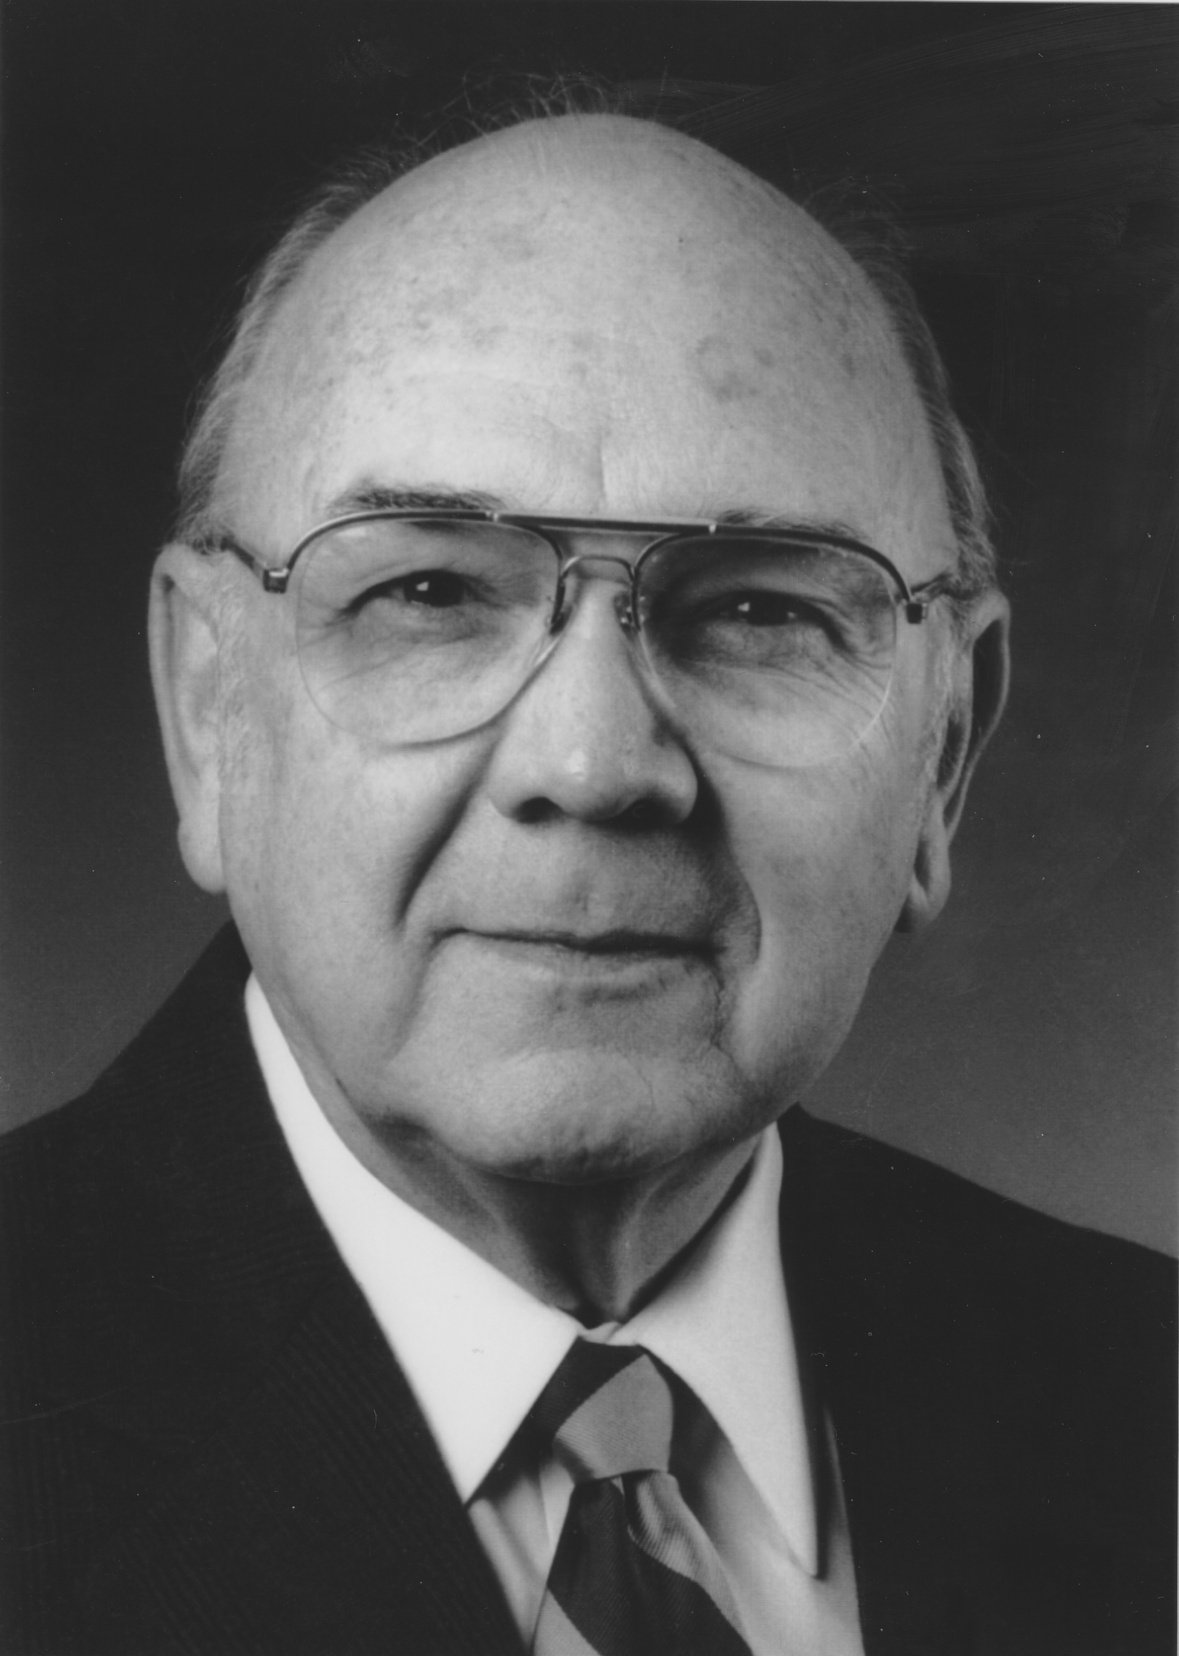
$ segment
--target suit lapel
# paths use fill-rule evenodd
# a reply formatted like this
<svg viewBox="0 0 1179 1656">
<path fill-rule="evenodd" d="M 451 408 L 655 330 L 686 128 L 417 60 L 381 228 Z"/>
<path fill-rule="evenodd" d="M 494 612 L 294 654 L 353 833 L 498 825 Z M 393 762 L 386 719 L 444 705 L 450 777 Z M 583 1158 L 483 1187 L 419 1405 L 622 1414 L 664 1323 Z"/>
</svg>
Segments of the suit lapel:
<svg viewBox="0 0 1179 1656">
<path fill-rule="evenodd" d="M 143 1480 L 126 1523 L 114 1521 L 81 1590 L 96 1648 L 113 1653 L 197 1651 L 213 1656 L 341 1652 L 348 1656 L 519 1652 L 519 1641 L 496 1581 L 405 1380 L 299 1182 L 263 1091 L 242 1013 L 245 959 L 233 939 L 220 941 L 108 1084 L 108 1120 L 99 1151 L 112 1167 L 90 1170 L 92 1184 L 122 1177 L 123 1225 L 95 1221 L 95 1246 L 118 1261 L 96 1272 L 108 1302 L 79 1293 L 78 1314 L 95 1329 L 86 1345 L 105 1371 L 77 1378 L 104 1439 L 132 1446 Z M 118 1351 L 104 1330 L 118 1326 Z"/>
<path fill-rule="evenodd" d="M 891 1238 L 882 1235 L 853 1165 L 864 1141 L 817 1124 L 795 1109 L 784 1119 L 783 1256 L 812 1423 L 829 1410 L 837 1441 L 866 1656 L 943 1656 L 972 1648 L 966 1622 L 970 1593 L 972 1515 L 967 1494 L 976 1480 L 956 1426 L 962 1398 L 954 1351 L 930 1342 L 939 1320 L 921 1315 L 933 1286 L 917 1282 L 903 1261 L 890 1257 Z"/>
<path fill-rule="evenodd" d="M 270 1651 L 389 1656 L 389 1652 L 508 1653 L 520 1650 L 498 1588 L 421 1417 L 364 1304 L 348 1283 L 333 1283 L 316 1296 L 280 1351 L 263 1367 L 247 1396 L 140 1521 L 99 1558 L 89 1589 L 95 1624 L 110 1650 L 205 1651 L 221 1656 Z"/>
</svg>

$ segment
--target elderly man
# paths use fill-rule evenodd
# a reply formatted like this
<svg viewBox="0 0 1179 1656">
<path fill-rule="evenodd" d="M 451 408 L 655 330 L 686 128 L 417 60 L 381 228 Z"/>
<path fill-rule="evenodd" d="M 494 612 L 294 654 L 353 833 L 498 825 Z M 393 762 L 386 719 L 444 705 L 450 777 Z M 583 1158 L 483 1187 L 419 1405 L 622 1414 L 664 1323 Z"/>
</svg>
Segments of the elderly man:
<svg viewBox="0 0 1179 1656">
<path fill-rule="evenodd" d="M 657 125 L 609 115 L 521 122 L 388 178 L 330 191 L 278 247 L 257 283 L 188 449 L 182 530 L 157 563 L 151 612 L 153 670 L 187 868 L 230 902 L 236 924 L 90 1097 L 11 1141 L 8 1203 L 26 1263 L 14 1280 L 16 1527 L 9 1565 L 10 1650 L 51 1653 L 640 1653 L 1144 1653 L 1168 1648 L 1170 1274 L 1145 1251 L 1062 1226 L 791 1110 L 842 1041 L 886 937 L 938 914 L 966 780 L 1003 700 L 1007 614 L 987 557 L 979 485 L 923 328 L 897 283 L 879 284 L 802 209 L 711 150 Z"/>
</svg>

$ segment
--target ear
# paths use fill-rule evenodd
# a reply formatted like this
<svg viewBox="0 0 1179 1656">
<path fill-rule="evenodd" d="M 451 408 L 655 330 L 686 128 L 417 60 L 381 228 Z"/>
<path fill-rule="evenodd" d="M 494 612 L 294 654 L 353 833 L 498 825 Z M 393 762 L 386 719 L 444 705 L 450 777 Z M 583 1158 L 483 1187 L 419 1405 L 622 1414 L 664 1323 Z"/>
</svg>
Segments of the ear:
<svg viewBox="0 0 1179 1656">
<path fill-rule="evenodd" d="M 970 778 L 980 755 L 999 721 L 1006 699 L 1009 680 L 1009 604 L 997 590 L 978 598 L 967 620 L 965 637 L 957 643 L 947 718 L 934 782 L 927 800 L 907 896 L 896 928 L 901 931 L 915 931 L 930 923 L 941 910 L 950 892 L 950 845 L 960 819 Z"/>
<path fill-rule="evenodd" d="M 220 577 L 213 560 L 184 545 L 171 544 L 159 555 L 153 572 L 149 611 L 149 633 L 151 674 L 171 784 L 179 815 L 179 844 L 186 867 L 196 883 L 214 894 L 224 889 L 220 841 L 221 738 L 218 616 L 216 585 Z"/>
</svg>

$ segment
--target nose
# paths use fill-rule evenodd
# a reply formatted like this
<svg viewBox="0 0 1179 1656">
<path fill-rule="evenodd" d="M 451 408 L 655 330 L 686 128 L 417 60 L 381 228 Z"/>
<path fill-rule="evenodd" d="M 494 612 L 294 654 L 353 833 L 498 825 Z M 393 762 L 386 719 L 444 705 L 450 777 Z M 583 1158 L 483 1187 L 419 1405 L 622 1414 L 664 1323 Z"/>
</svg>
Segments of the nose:
<svg viewBox="0 0 1179 1656">
<path fill-rule="evenodd" d="M 586 821 L 672 826 L 688 818 L 696 803 L 699 785 L 694 761 L 645 678 L 620 617 L 617 584 L 594 579 L 578 595 L 553 652 L 505 715 L 487 777 L 491 800 L 502 814 L 517 821 L 538 821 L 562 816 Z"/>
</svg>

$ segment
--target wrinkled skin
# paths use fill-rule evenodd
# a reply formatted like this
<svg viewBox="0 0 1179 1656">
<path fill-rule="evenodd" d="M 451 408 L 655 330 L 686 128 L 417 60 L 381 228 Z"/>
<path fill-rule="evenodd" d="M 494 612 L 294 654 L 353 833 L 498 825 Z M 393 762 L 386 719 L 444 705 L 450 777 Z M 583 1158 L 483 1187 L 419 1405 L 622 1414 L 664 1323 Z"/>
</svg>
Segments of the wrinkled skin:
<svg viewBox="0 0 1179 1656">
<path fill-rule="evenodd" d="M 258 976 L 314 1092 L 342 1136 L 380 1178 L 539 1294 L 623 1311 L 702 1225 L 745 1164 L 756 1134 L 809 1085 L 844 1037 L 878 953 L 899 919 L 918 925 L 935 915 L 948 890 L 949 815 L 963 769 L 934 782 L 943 725 L 969 716 L 969 663 L 938 604 L 926 626 L 901 626 L 891 700 L 858 749 L 840 762 L 800 772 L 760 769 L 693 748 L 668 725 L 638 673 L 603 582 L 588 586 L 561 646 L 518 701 L 491 727 L 432 747 L 380 752 L 328 724 L 308 699 L 293 655 L 289 611 L 233 562 L 172 547 L 160 561 L 155 600 L 156 674 L 188 868 L 208 889 L 226 889 Z M 913 583 L 951 567 L 955 555 L 933 449 L 890 330 L 862 276 L 801 210 L 690 139 L 601 116 L 534 123 L 431 161 L 360 212 L 319 251 L 282 306 L 240 408 L 217 494 L 222 520 L 270 562 L 281 562 L 300 534 L 376 487 L 491 496 L 517 511 L 617 517 L 706 518 L 734 509 L 837 524 L 884 551 Z"/>
</svg>

